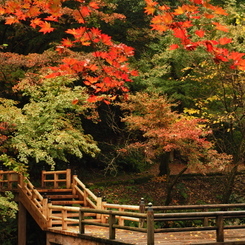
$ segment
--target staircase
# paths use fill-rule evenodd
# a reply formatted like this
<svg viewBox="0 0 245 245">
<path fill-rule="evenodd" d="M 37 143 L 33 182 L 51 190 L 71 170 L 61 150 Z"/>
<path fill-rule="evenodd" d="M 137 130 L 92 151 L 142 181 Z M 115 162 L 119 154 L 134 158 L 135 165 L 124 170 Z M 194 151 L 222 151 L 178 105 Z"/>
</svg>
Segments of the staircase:
<svg viewBox="0 0 245 245">
<path fill-rule="evenodd" d="M 41 188 L 35 188 L 29 180 L 21 175 L 13 171 L 4 171 L 0 170 L 0 191 L 4 191 L 8 190 L 17 191 L 19 200 L 29 212 L 35 220 L 42 230 L 53 229 L 67 230 L 71 226 L 79 226 L 79 212 L 81 208 L 102 209 L 102 198 L 97 196 L 93 193 L 78 179 L 77 175 L 71 176 L 71 169 L 67 169 L 60 171 L 42 171 L 41 184 Z M 92 221 L 102 222 L 101 215 L 99 214 L 92 214 L 88 213 L 84 216 Z"/>
<path fill-rule="evenodd" d="M 76 206 L 81 205 L 79 206 L 84 206 L 84 201 L 80 199 L 78 195 L 72 193 L 72 189 L 38 189 L 38 190 L 41 194 L 43 197 L 47 197 L 53 205 L 72 206 Z"/>
</svg>

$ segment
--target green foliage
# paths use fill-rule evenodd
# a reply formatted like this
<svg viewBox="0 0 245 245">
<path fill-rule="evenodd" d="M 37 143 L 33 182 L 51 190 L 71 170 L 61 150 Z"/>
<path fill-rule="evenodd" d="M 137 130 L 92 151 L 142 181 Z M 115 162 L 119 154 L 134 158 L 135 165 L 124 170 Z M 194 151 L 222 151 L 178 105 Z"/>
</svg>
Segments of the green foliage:
<svg viewBox="0 0 245 245">
<path fill-rule="evenodd" d="M 18 209 L 17 205 L 13 200 L 14 197 L 12 193 L 8 191 L 6 191 L 3 196 L 0 193 L 0 219 L 2 222 L 6 222 L 8 218 L 15 218 L 16 214 L 16 213 Z"/>
<path fill-rule="evenodd" d="M 30 98 L 30 102 L 25 105 L 22 109 L 16 107 L 14 102 L 7 100 L 2 100 L 2 107 L 5 109 L 1 115 L 1 121 L 13 122 L 16 126 L 16 133 L 9 139 L 12 147 L 17 152 L 16 161 L 26 164 L 32 159 L 36 162 L 45 162 L 54 167 L 56 159 L 58 159 L 66 162 L 68 154 L 81 158 L 86 154 L 93 156 L 100 151 L 91 136 L 83 132 L 80 116 L 85 114 L 87 108 L 85 90 L 79 86 L 72 87 L 72 81 L 65 77 L 60 77 L 53 79 L 43 80 L 42 83 L 30 86 L 26 85 L 31 81 L 24 80 L 18 85 L 24 88 L 22 93 Z"/>
</svg>

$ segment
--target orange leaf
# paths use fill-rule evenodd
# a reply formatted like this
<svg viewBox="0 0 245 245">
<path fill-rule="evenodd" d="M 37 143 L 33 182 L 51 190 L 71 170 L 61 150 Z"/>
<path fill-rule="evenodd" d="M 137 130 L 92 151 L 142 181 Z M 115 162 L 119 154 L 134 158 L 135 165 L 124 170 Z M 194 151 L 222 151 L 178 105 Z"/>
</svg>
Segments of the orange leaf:
<svg viewBox="0 0 245 245">
<path fill-rule="evenodd" d="M 228 27 L 220 24 L 221 23 L 216 22 L 212 22 L 212 25 L 213 23 L 216 27 L 215 26 L 216 29 L 221 31 L 228 32 L 229 31 Z"/>
<path fill-rule="evenodd" d="M 219 43 L 222 45 L 228 44 L 232 42 L 232 38 L 222 37 L 224 38 L 220 38 L 219 41 Z"/>
<path fill-rule="evenodd" d="M 185 13 L 185 9 L 182 7 L 178 6 L 178 7 L 179 8 L 175 9 L 174 14 L 176 15 L 180 15 L 184 13 Z"/>
<path fill-rule="evenodd" d="M 30 26 L 34 28 L 36 28 L 36 26 L 40 26 L 43 22 L 40 18 L 36 18 L 32 20 L 31 21 Z"/>
<path fill-rule="evenodd" d="M 66 38 L 67 39 L 63 38 L 62 41 L 62 45 L 66 47 L 72 47 L 73 45 L 73 43 L 70 39 Z"/>
<path fill-rule="evenodd" d="M 10 17 L 6 17 L 5 20 L 5 24 L 6 24 L 10 25 L 15 23 L 19 23 L 19 19 L 18 21 L 17 17 L 13 16 L 8 16 Z"/>
<path fill-rule="evenodd" d="M 200 37 L 202 37 L 200 38 L 204 37 L 205 33 L 205 31 L 201 30 L 197 30 L 196 32 L 195 30 L 195 34 Z"/>
<path fill-rule="evenodd" d="M 98 3 L 94 2 L 90 2 L 89 5 L 91 8 L 95 9 L 99 9 L 99 7 Z"/>
<path fill-rule="evenodd" d="M 144 12 L 148 15 L 153 15 L 155 11 L 156 10 L 154 6 L 148 6 L 144 8 L 146 10 Z"/>
<path fill-rule="evenodd" d="M 186 32 L 186 30 L 185 29 L 175 28 L 173 30 L 175 38 L 176 37 L 182 39 L 182 40 L 187 39 Z"/>
<path fill-rule="evenodd" d="M 39 32 L 43 32 L 45 34 L 53 31 L 55 29 L 51 27 L 50 23 L 49 23 L 45 21 L 46 22 L 44 22 L 40 24 L 41 30 L 40 28 Z"/>
<path fill-rule="evenodd" d="M 79 101 L 77 98 L 73 100 L 72 103 L 74 105 L 76 105 Z"/>
<path fill-rule="evenodd" d="M 172 45 L 171 44 L 169 48 L 170 50 L 174 50 L 180 47 L 179 46 L 178 44 L 173 44 Z"/>
<path fill-rule="evenodd" d="M 84 18 L 90 15 L 91 10 L 86 6 L 81 6 L 80 11 L 82 15 Z"/>
<path fill-rule="evenodd" d="M 222 7 L 214 6 L 213 5 L 212 9 L 216 14 L 225 15 L 227 16 L 228 14 Z"/>
</svg>

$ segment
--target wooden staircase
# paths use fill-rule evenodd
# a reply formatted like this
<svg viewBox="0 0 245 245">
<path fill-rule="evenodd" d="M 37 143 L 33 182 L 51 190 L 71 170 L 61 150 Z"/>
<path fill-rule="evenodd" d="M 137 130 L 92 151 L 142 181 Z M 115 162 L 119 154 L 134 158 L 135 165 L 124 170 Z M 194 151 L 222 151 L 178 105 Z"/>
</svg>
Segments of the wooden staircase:
<svg viewBox="0 0 245 245">
<path fill-rule="evenodd" d="M 43 197 L 47 197 L 52 204 L 53 205 L 73 206 L 79 206 L 77 205 L 84 206 L 84 200 L 79 199 L 79 195 L 75 194 L 72 193 L 72 189 L 38 189 L 38 190 L 41 194 Z"/>
<path fill-rule="evenodd" d="M 56 228 L 55 229 L 67 230 L 71 226 L 78 226 L 79 222 L 79 212 L 81 208 L 102 209 L 102 198 L 97 196 L 92 192 L 78 179 L 77 175 L 71 175 L 71 169 L 65 169 L 67 170 L 53 171 L 42 171 L 41 184 L 41 188 L 35 188 L 30 180 L 13 171 L 4 171 L 0 170 L 0 191 L 2 192 L 7 190 L 16 191 L 18 194 L 18 199 L 33 217 L 42 230 L 44 230 Z M 91 221 L 102 222 L 101 214 L 87 213 L 86 215 Z"/>
</svg>

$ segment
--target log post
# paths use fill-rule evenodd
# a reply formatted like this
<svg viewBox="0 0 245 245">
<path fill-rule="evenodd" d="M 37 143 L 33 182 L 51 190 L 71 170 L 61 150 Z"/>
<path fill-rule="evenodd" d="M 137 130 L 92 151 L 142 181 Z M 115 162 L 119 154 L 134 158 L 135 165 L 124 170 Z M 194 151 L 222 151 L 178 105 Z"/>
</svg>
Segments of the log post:
<svg viewBox="0 0 245 245">
<path fill-rule="evenodd" d="M 79 232 L 80 234 L 84 234 L 85 232 L 85 226 L 82 221 L 84 220 L 84 213 L 80 208 L 79 213 Z"/>
<path fill-rule="evenodd" d="M 75 181 L 75 177 L 77 177 L 76 171 L 75 170 L 72 178 L 72 194 L 75 195 L 76 194 L 76 190 L 75 187 L 77 184 L 76 179 Z"/>
<path fill-rule="evenodd" d="M 46 172 L 44 165 L 43 168 L 41 175 L 41 187 L 44 188 L 45 186 L 45 170 Z"/>
<path fill-rule="evenodd" d="M 144 198 L 141 198 L 139 208 L 139 212 L 141 213 L 145 213 L 145 205 Z M 139 220 L 139 228 L 143 228 L 144 224 L 144 220 L 145 219 L 141 218 Z"/>
<path fill-rule="evenodd" d="M 209 218 L 208 217 L 204 217 L 203 224 L 204 227 L 207 227 L 209 223 Z M 207 212 L 208 210 L 209 209 L 204 209 L 204 212 Z"/>
<path fill-rule="evenodd" d="M 150 203 L 148 204 L 147 213 L 147 245 L 154 245 L 154 214 L 152 206 L 152 203 Z"/>
<path fill-rule="evenodd" d="M 71 188 L 71 169 L 69 164 L 68 164 L 66 172 L 66 188 L 69 189 Z"/>
<path fill-rule="evenodd" d="M 106 198 L 107 197 L 103 196 L 102 201 L 102 207 L 101 205 L 102 208 L 101 209 L 105 210 L 106 208 L 105 209 L 106 202 Z M 103 223 L 107 223 L 107 220 L 105 215 L 103 213 L 101 216 L 101 222 Z"/>
<path fill-rule="evenodd" d="M 59 180 L 58 175 L 55 171 L 54 173 L 54 187 L 55 189 L 58 188 L 59 184 L 58 183 L 58 178 Z"/>
<path fill-rule="evenodd" d="M 48 224 L 48 228 L 51 228 L 52 226 L 52 219 L 50 218 L 52 215 L 52 205 L 51 200 L 52 199 L 48 198 L 48 212 L 47 210 L 48 216 L 47 215 Z"/>
<path fill-rule="evenodd" d="M 1 164 L 0 167 L 0 189 L 4 188 L 3 187 L 3 182 L 1 182 L 2 181 L 4 180 L 3 175 L 4 170 L 3 172 L 3 167 Z"/>
<path fill-rule="evenodd" d="M 100 210 L 102 210 L 102 200 L 101 193 L 98 193 L 97 200 L 96 208 Z M 102 215 L 100 214 L 96 214 L 96 218 L 99 219 L 101 219 Z"/>
<path fill-rule="evenodd" d="M 219 242 L 224 242 L 224 219 L 223 215 L 218 215 L 216 218 L 216 241 Z"/>
<path fill-rule="evenodd" d="M 116 234 L 114 225 L 116 221 L 116 218 L 114 213 L 113 215 L 112 211 L 109 216 L 109 239 L 113 239 L 111 240 L 115 239 Z"/>
<path fill-rule="evenodd" d="M 20 202 L 19 201 L 18 207 L 19 211 L 18 209 L 18 245 L 26 245 L 26 210 L 22 203 Z"/>
<path fill-rule="evenodd" d="M 63 209 L 62 212 L 62 230 L 67 230 L 67 223 L 66 218 L 67 220 L 67 210 Z"/>
<path fill-rule="evenodd" d="M 42 209 L 43 214 L 46 218 L 48 221 L 48 200 L 47 195 L 45 192 L 44 195 L 42 202 L 43 210 Z"/>
</svg>

